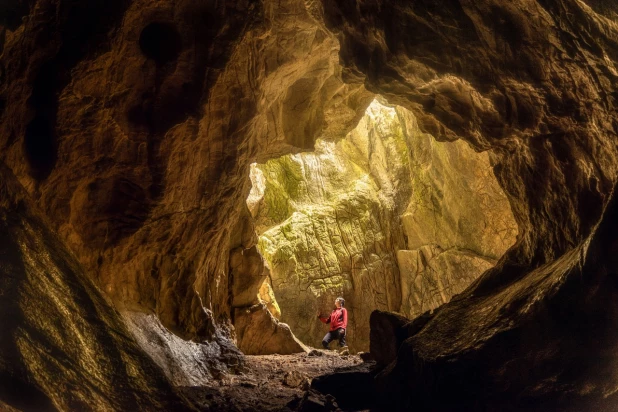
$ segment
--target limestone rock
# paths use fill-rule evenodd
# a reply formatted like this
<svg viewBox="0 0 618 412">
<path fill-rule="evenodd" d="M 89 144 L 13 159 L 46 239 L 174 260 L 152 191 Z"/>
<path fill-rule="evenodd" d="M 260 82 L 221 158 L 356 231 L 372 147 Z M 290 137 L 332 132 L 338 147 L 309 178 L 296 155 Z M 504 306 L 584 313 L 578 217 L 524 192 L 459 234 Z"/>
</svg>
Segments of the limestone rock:
<svg viewBox="0 0 618 412">
<path fill-rule="evenodd" d="M 149 0 L 95 2 L 81 8 L 68 0 L 32 2 L 32 16 L 23 2 L 8 8 L 10 16 L 0 22 L 0 159 L 9 167 L 89 274 L 114 301 L 140 306 L 139 310 L 156 313 L 165 327 L 186 339 L 214 339 L 217 331 L 231 332 L 230 251 L 254 246 L 253 231 L 241 224 L 246 213 L 244 202 L 250 190 L 249 166 L 252 162 L 313 147 L 317 135 L 340 135 L 355 125 L 372 95 L 361 86 L 344 84 L 338 58 L 339 41 L 320 24 L 320 10 L 316 2 L 291 1 L 262 3 L 253 1 L 196 2 L 191 0 L 153 2 Z"/>
<path fill-rule="evenodd" d="M 243 353 L 248 355 L 287 354 L 307 352 L 307 348 L 294 335 L 287 324 L 281 323 L 275 319 L 267 308 L 265 304 L 260 303 L 248 308 L 239 308 L 235 310 L 235 322 L 238 346 Z"/>
<path fill-rule="evenodd" d="M 258 303 L 258 296 L 267 275 L 264 272 L 264 264 L 262 259 L 255 246 L 248 249 L 240 248 L 235 249 L 230 252 L 230 275 L 232 279 L 232 307 L 239 307 L 250 306 Z"/>
<path fill-rule="evenodd" d="M 259 299 L 266 304 L 268 309 L 275 319 L 279 319 L 281 316 L 281 312 L 273 291 L 272 288 L 267 280 L 265 280 L 260 288 L 259 293 Z"/>
<path fill-rule="evenodd" d="M 409 319 L 393 313 L 384 312 L 375 310 L 371 315 L 370 322 L 371 331 L 370 340 L 370 352 L 371 356 L 376 362 L 378 368 L 386 366 L 397 358 L 397 352 L 402 342 L 409 337 L 405 326 L 409 321 Z"/>
<path fill-rule="evenodd" d="M 0 162 L 0 307 L 0 404 L 9 404 L 8 410 L 95 409 L 104 410 L 151 409 L 188 410 L 159 369 L 132 338 L 119 315 L 85 274 L 77 261 L 53 232 L 48 229 L 47 223 L 30 201 L 10 171 Z"/>
<path fill-rule="evenodd" d="M 374 382 L 374 374 L 372 371 L 372 366 L 368 364 L 360 364 L 360 365 L 344 368 L 332 373 L 325 374 L 312 380 L 312 389 L 326 395 L 326 399 L 330 396 L 335 399 L 339 407 L 345 410 L 356 410 L 373 409 L 376 395 Z"/>
<path fill-rule="evenodd" d="M 314 390 L 308 390 L 300 401 L 298 405 L 295 405 L 295 411 L 302 412 L 326 412 L 339 410 L 336 402 L 332 396 L 328 397 Z"/>
<path fill-rule="evenodd" d="M 428 310 L 434 309 L 447 302 L 455 295 L 460 293 L 472 283 L 481 274 L 495 265 L 496 261 L 478 255 L 467 250 L 460 251 L 456 249 L 444 250 L 434 245 L 428 245 L 415 250 L 401 250 L 397 252 L 398 265 L 402 274 L 401 280 L 402 302 L 401 312 L 413 317 L 419 315 Z"/>
<path fill-rule="evenodd" d="M 415 112 L 421 129 L 441 140 L 465 139 L 476 151 L 490 150 L 496 178 L 508 197 L 520 231 L 516 243 L 499 262 L 468 289 L 440 308 L 418 333 L 404 341 L 394 368 L 385 372 L 382 399 L 394 401 L 386 408 L 452 409 L 513 407 L 564 410 L 615 409 L 618 380 L 608 361 L 615 350 L 615 294 L 613 260 L 606 254 L 613 241 L 605 237 L 614 227 L 615 205 L 606 209 L 617 182 L 615 102 L 617 30 L 614 3 L 591 0 L 442 2 L 438 8 L 434 2 L 366 2 L 353 1 L 323 2 L 329 27 L 342 38 L 341 60 L 350 76 L 364 82 L 366 87 Z"/>
<path fill-rule="evenodd" d="M 303 374 L 297 371 L 288 371 L 283 377 L 282 381 L 285 385 L 293 388 L 298 387 L 302 385 L 307 382 L 307 377 Z"/>
<path fill-rule="evenodd" d="M 163 327 L 155 315 L 139 312 L 125 310 L 121 313 L 131 333 L 144 351 L 148 354 L 164 373 L 167 378 L 175 387 L 195 387 L 204 386 L 213 379 L 219 379 L 222 375 L 237 372 L 243 368 L 243 356 L 235 346 L 229 344 L 226 339 L 220 338 L 210 342 L 198 343 L 183 340 Z"/>
</svg>

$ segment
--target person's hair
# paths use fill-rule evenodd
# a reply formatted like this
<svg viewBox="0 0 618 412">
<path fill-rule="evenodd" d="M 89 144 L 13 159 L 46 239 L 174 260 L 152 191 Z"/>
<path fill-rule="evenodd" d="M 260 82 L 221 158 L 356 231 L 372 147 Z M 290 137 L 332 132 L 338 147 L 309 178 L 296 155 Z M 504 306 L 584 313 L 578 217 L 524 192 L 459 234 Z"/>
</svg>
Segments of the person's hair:
<svg viewBox="0 0 618 412">
<path fill-rule="evenodd" d="M 337 296 L 336 301 L 339 301 L 341 305 L 341 307 L 344 307 L 345 305 L 345 301 L 343 297 L 338 297 Z"/>
</svg>

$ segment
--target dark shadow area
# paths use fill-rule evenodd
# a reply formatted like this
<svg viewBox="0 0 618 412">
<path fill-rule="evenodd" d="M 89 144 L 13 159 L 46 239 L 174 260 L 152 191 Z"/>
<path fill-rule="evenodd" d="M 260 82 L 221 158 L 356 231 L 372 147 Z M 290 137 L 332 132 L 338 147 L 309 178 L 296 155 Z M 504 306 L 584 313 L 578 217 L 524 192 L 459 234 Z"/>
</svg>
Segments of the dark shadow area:
<svg viewBox="0 0 618 412">
<path fill-rule="evenodd" d="M 155 22 L 146 26 L 142 31 L 140 35 L 139 42 L 140 47 L 145 56 L 154 60 L 157 64 L 161 65 L 176 59 L 182 48 L 182 43 L 180 35 L 175 27 L 170 24 L 159 22 Z"/>
<path fill-rule="evenodd" d="M 27 0 L 2 0 L 0 3 L 0 26 L 4 26 L 12 31 L 16 30 L 22 23 L 22 19 L 29 14 L 29 5 Z"/>
<path fill-rule="evenodd" d="M 363 410 L 375 408 L 378 404 L 377 394 L 374 382 L 375 371 L 373 371 L 374 363 L 368 363 L 357 366 L 343 369 L 334 373 L 317 377 L 312 380 L 311 387 L 316 390 L 326 395 L 331 395 L 335 398 L 339 408 L 346 410 Z"/>
<path fill-rule="evenodd" d="M 614 19 L 618 17 L 618 3 L 614 0 L 582 0 L 587 4 L 596 12 L 610 18 Z"/>
<path fill-rule="evenodd" d="M 57 65 L 51 62 L 42 66 L 33 86 L 33 91 L 28 101 L 29 105 L 35 110 L 35 116 L 27 126 L 24 141 L 24 151 L 33 177 L 38 180 L 43 180 L 51 173 L 57 160 L 57 145 L 55 131 L 58 103 L 57 98 L 58 78 Z"/>
<path fill-rule="evenodd" d="M 56 55 L 39 66 L 28 103 L 34 113 L 34 117 L 27 126 L 24 141 L 24 151 L 33 177 L 38 180 L 43 180 L 49 176 L 56 164 L 58 145 L 56 127 L 59 94 L 70 81 L 71 76 L 70 71 L 85 55 L 100 52 L 101 44 L 106 41 L 110 28 L 119 23 L 121 17 L 130 1 L 125 0 L 80 2 L 75 0 L 58 5 L 58 12 L 63 18 L 58 24 L 58 33 L 52 33 L 53 28 L 44 28 L 39 34 L 42 42 L 60 35 L 62 44 Z"/>
</svg>

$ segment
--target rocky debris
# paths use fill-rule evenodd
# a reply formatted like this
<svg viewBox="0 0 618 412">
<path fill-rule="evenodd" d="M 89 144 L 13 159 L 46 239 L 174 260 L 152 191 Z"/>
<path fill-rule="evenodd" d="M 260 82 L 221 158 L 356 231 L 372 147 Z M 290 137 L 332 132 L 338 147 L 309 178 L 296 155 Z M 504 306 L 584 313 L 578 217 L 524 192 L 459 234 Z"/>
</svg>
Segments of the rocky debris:
<svg viewBox="0 0 618 412">
<path fill-rule="evenodd" d="M 283 355 L 297 353 L 304 353 L 309 351 L 306 346 L 295 337 L 287 324 L 279 322 L 270 312 L 263 302 L 248 308 L 237 308 L 234 313 L 234 321 L 236 328 L 237 342 L 238 346 L 243 353 L 248 355 L 281 354 Z"/>
<path fill-rule="evenodd" d="M 324 354 L 324 352 L 320 350 L 315 349 L 311 349 L 307 354 L 307 355 L 312 357 L 319 356 L 323 356 Z"/>
<path fill-rule="evenodd" d="M 241 411 L 273 411 L 296 410 L 306 391 L 310 389 L 306 382 L 320 375 L 360 364 L 361 360 L 357 357 L 351 355 L 347 360 L 335 355 L 327 355 L 320 357 L 309 357 L 305 354 L 273 355 L 246 356 L 246 367 L 243 373 L 239 375 L 229 375 L 222 379 L 211 381 L 206 387 L 182 387 L 182 393 L 196 405 L 214 411 L 236 410 Z M 301 385 L 293 387 L 285 384 L 282 378 L 290 373 L 294 375 L 301 374 L 305 380 Z M 327 400 L 322 395 L 321 400 Z"/>
<path fill-rule="evenodd" d="M 375 359 L 373 355 L 369 352 L 360 352 L 357 354 L 363 361 L 364 362 L 375 362 Z"/>
<path fill-rule="evenodd" d="M 48 227 L 48 223 L 31 204 L 29 198 L 10 171 L 0 161 L 0 308 L 0 403 L 19 410 L 134 410 L 141 409 L 190 410 L 183 400 L 179 397 L 157 365 L 141 350 L 118 314 L 84 273 L 83 269 L 63 243 Z"/>
<path fill-rule="evenodd" d="M 292 370 L 285 373 L 282 382 L 287 386 L 294 388 L 299 387 L 305 385 L 308 381 L 307 376 L 296 370 Z"/>
<path fill-rule="evenodd" d="M 309 389 L 302 398 L 291 401 L 284 410 L 300 412 L 318 412 L 341 411 L 335 399 L 332 395 L 324 395 L 317 391 Z"/>
</svg>

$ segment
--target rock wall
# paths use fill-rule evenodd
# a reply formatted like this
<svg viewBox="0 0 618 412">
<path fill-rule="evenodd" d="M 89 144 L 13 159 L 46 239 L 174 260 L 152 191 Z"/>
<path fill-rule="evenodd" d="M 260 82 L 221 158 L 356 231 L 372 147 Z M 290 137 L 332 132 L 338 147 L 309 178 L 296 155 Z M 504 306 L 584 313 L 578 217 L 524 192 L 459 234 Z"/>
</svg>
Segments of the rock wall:
<svg viewBox="0 0 618 412">
<path fill-rule="evenodd" d="M 18 410 L 110 410 L 146 409 L 190 410 L 174 391 L 155 363 L 141 351 L 118 314 L 86 275 L 80 265 L 55 234 L 47 228 L 47 223 L 30 201 L 12 173 L 0 163 L 0 307 L 0 396 L 2 403 Z"/>
<path fill-rule="evenodd" d="M 216 340 L 215 329 L 226 329 L 227 338 L 233 338 L 230 321 L 231 307 L 230 250 L 251 248 L 255 241 L 252 229 L 243 218 L 250 185 L 247 172 L 252 161 L 313 146 L 316 135 L 343 131 L 358 119 L 357 112 L 367 94 L 361 85 L 348 86 L 341 81 L 337 41 L 317 19 L 315 7 L 300 1 L 275 2 L 153 1 L 148 0 L 95 2 L 83 7 L 70 0 L 39 0 L 2 30 L 2 82 L 0 86 L 0 157 L 17 177 L 94 280 L 117 302 L 140 306 L 141 310 L 155 312 L 165 327 L 184 338 Z"/>
<path fill-rule="evenodd" d="M 491 150 L 477 154 L 465 141 L 437 142 L 432 136 L 420 132 L 415 118 L 409 113 L 406 124 L 413 137 L 409 139 L 411 180 L 411 199 L 401 219 L 407 241 L 407 248 L 397 252 L 397 259 L 402 276 L 402 314 L 413 317 L 449 301 L 452 296 L 461 292 L 485 271 L 493 267 L 501 256 L 515 243 L 518 231 L 509 202 L 497 181 L 491 165 L 494 154 Z"/>
<path fill-rule="evenodd" d="M 330 27 L 340 35 L 342 61 L 351 77 L 363 80 L 366 87 L 415 112 L 421 128 L 442 141 L 462 137 L 477 150 L 493 148 L 496 178 L 507 194 L 520 229 L 518 240 L 496 266 L 412 333 L 399 349 L 397 359 L 383 371 L 383 399 L 394 399 L 392 408 L 423 407 L 445 410 L 506 407 L 576 410 L 615 408 L 616 377 L 607 365 L 613 365 L 616 323 L 613 259 L 609 254 L 615 205 L 605 211 L 616 182 L 616 149 L 615 92 L 618 31 L 613 7 L 607 2 L 584 1 L 554 0 L 505 2 L 485 0 L 444 2 L 323 2 Z M 395 385 L 390 393 L 387 384 Z"/>
<path fill-rule="evenodd" d="M 405 109 L 385 106 L 374 99 L 355 129 L 340 141 L 318 140 L 315 152 L 287 156 L 254 166 L 251 173 L 253 188 L 247 201 L 261 235 L 257 246 L 266 261 L 273 290 L 281 311 L 281 318 L 304 343 L 319 346 L 326 329 L 316 318 L 316 312 L 329 313 L 337 296 L 344 296 L 349 314 L 348 343 L 353 350 L 367 350 L 369 346 L 369 316 L 373 310 L 391 310 L 413 316 L 438 306 L 463 290 L 484 271 L 493 266 L 504 251 L 515 242 L 516 228 L 507 199 L 495 181 L 487 153 L 477 154 L 463 142 L 436 143 L 431 136 L 421 133 L 413 115 Z"/>
</svg>

